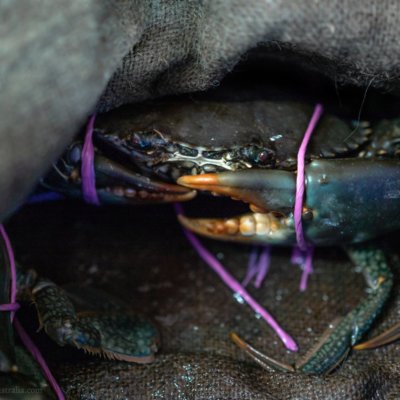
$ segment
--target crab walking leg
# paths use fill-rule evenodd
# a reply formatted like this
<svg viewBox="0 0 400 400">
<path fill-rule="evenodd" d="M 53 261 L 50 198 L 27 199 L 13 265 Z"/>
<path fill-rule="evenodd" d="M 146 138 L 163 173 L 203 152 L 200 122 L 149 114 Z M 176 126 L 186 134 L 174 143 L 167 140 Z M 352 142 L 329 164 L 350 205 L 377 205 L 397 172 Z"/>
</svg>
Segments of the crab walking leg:
<svg viewBox="0 0 400 400">
<path fill-rule="evenodd" d="M 384 345 L 389 344 L 399 339 L 400 339 L 400 323 L 398 323 L 393 326 L 379 335 L 365 342 L 359 344 L 353 347 L 354 350 L 362 350 L 373 349 Z"/>
<path fill-rule="evenodd" d="M 380 312 L 388 297 L 392 286 L 392 274 L 387 263 L 383 251 L 377 248 L 358 245 L 347 248 L 350 257 L 356 264 L 362 268 L 369 290 L 368 296 L 359 303 L 347 316 L 333 322 L 314 348 L 310 349 L 302 361 L 293 366 L 282 363 L 267 356 L 255 349 L 235 334 L 231 335 L 232 340 L 252 357 L 258 363 L 264 367 L 268 366 L 278 370 L 292 372 L 297 371 L 310 374 L 315 373 L 319 374 L 328 373 L 337 367 L 344 359 L 353 346 L 357 343 L 368 330 Z"/>
<path fill-rule="evenodd" d="M 145 318 L 127 313 L 118 312 L 97 314 L 93 312 L 77 313 L 73 304 L 65 291 L 50 281 L 36 278 L 36 274 L 32 271 L 24 271 L 19 267 L 18 272 L 19 289 L 21 297 L 31 298 L 37 309 L 40 325 L 51 338 L 60 345 L 69 345 L 93 354 L 101 355 L 107 358 L 139 363 L 148 363 L 154 361 L 154 354 L 158 348 L 159 337 L 156 329 L 152 323 Z"/>
<path fill-rule="evenodd" d="M 80 328 L 75 308 L 63 290 L 50 281 L 40 280 L 35 285 L 32 291 L 32 297 L 36 306 L 41 329 L 43 327 L 47 334 L 60 345 L 70 344 L 80 348 L 84 347 L 97 348 L 101 348 L 101 339 L 98 331 L 89 326 L 82 330 Z"/>
<path fill-rule="evenodd" d="M 368 286 L 369 292 L 368 296 L 359 303 L 357 307 L 341 320 L 332 330 L 325 340 L 312 355 L 301 364 L 296 366 L 296 370 L 307 373 L 321 373 L 328 372 L 334 368 L 341 362 L 348 352 L 362 337 L 370 328 L 375 319 L 379 314 L 389 295 L 393 282 L 393 277 L 388 265 L 384 252 L 380 249 L 370 246 L 356 245 L 347 248 L 348 253 L 353 262 L 361 268 Z"/>
</svg>

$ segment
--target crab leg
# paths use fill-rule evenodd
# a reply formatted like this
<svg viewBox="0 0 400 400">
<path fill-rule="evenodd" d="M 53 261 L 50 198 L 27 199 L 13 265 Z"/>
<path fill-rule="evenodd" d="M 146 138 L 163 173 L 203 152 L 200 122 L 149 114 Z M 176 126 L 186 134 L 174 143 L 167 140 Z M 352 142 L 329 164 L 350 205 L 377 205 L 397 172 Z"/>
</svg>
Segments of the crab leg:
<svg viewBox="0 0 400 400">
<path fill-rule="evenodd" d="M 330 371 L 340 364 L 352 347 L 359 342 L 362 337 L 370 328 L 375 319 L 379 314 L 389 295 L 393 284 L 393 277 L 385 257 L 383 251 L 372 246 L 366 246 L 359 245 L 347 247 L 348 254 L 355 264 L 362 268 L 369 290 L 368 296 L 359 303 L 357 307 L 344 317 L 340 321 L 332 330 L 323 343 L 319 345 L 318 349 L 314 352 L 304 361 L 296 366 L 296 370 L 307 373 L 324 373 Z"/>
<path fill-rule="evenodd" d="M 360 343 L 353 347 L 354 350 L 362 350 L 371 349 L 385 345 L 393 342 L 400 339 L 400 322 L 387 330 L 381 334 L 367 341 Z"/>
<path fill-rule="evenodd" d="M 340 365 L 352 348 L 357 349 L 358 346 L 353 347 L 368 330 L 386 302 L 393 284 L 393 279 L 384 254 L 381 250 L 373 247 L 352 246 L 348 248 L 348 252 L 353 261 L 362 268 L 370 290 L 368 296 L 360 302 L 358 306 L 343 318 L 335 321 L 322 336 L 316 346 L 308 351 L 304 359 L 292 366 L 273 359 L 254 348 L 234 333 L 231 334 L 231 339 L 259 364 L 265 368 L 270 367 L 277 370 L 289 372 L 299 371 L 305 373 L 328 373 Z M 395 329 L 398 335 L 398 325 Z"/>
<path fill-rule="evenodd" d="M 139 363 L 148 363 L 154 361 L 154 354 L 157 350 L 158 344 L 158 334 L 152 323 L 142 317 L 119 311 L 99 314 L 93 312 L 77 313 L 73 304 L 65 291 L 50 281 L 36 278 L 36 274 L 31 271 L 24 271 L 18 268 L 19 296 L 32 299 L 37 309 L 40 325 L 52 339 L 62 346 L 69 345 L 93 354 L 101 355 L 107 358 Z"/>
</svg>

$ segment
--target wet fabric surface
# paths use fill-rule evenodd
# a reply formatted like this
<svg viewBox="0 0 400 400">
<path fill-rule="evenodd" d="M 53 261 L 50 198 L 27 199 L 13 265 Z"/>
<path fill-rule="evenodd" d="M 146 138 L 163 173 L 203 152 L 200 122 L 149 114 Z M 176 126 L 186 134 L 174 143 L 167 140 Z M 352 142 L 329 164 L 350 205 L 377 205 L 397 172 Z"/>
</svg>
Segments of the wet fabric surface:
<svg viewBox="0 0 400 400">
<path fill-rule="evenodd" d="M 94 287 L 103 290 L 127 303 L 129 309 L 151 316 L 158 325 L 162 336 L 162 347 L 154 363 L 150 365 L 138 365 L 95 359 L 75 350 L 58 348 L 43 335 L 34 333 L 37 326 L 35 320 L 30 329 L 69 399 L 396 399 L 400 397 L 400 344 L 396 343 L 376 350 L 352 353 L 341 367 L 330 376 L 308 376 L 263 370 L 229 340 L 228 333 L 234 330 L 257 348 L 276 359 L 291 363 L 303 355 L 318 339 L 332 320 L 347 313 L 365 293 L 365 282 L 340 249 L 318 249 L 314 262 L 315 272 L 310 278 L 306 293 L 299 293 L 300 269 L 290 264 L 290 249 L 274 249 L 270 271 L 261 289 L 249 289 L 256 299 L 268 309 L 299 344 L 299 354 L 289 353 L 265 322 L 256 318 L 248 307 L 237 302 L 232 294 L 200 259 L 183 236 L 171 206 L 124 208 L 96 208 L 73 203 L 62 202 L 40 206 L 31 206 L 20 211 L 7 225 L 19 262 L 38 271 L 59 284 L 80 284 L 84 289 Z M 240 280 L 244 277 L 250 248 L 202 240 Z M 399 286 L 399 259 L 394 265 L 395 287 L 389 303 L 373 328 L 371 335 L 379 333 L 398 321 L 400 305 Z M 210 199 L 185 206 L 189 214 L 198 215 L 202 208 L 210 210 Z M 215 213 L 227 203 L 212 199 Z"/>
</svg>

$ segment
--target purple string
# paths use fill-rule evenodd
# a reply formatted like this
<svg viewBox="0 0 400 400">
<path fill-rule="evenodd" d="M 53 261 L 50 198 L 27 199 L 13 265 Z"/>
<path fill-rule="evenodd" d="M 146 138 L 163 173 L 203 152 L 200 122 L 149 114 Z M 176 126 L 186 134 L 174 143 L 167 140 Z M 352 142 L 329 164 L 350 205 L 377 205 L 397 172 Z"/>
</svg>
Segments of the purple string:
<svg viewBox="0 0 400 400">
<path fill-rule="evenodd" d="M 262 306 L 257 303 L 243 287 L 223 266 L 201 243 L 194 234 L 186 229 L 183 229 L 186 237 L 200 256 L 219 276 L 228 287 L 237 294 L 259 315 L 264 319 L 277 334 L 284 344 L 286 348 L 292 351 L 297 351 L 298 347 L 294 340 L 283 330 L 275 320 Z M 183 207 L 179 204 L 175 204 L 175 209 L 177 213 L 183 215 Z"/>
<path fill-rule="evenodd" d="M 257 289 L 260 288 L 268 272 L 270 264 L 270 260 L 271 246 L 263 246 L 262 252 L 261 253 L 259 257 L 257 272 L 257 278 L 256 276 L 255 286 Z"/>
<path fill-rule="evenodd" d="M 11 311 L 11 320 L 24 345 L 38 363 L 43 371 L 44 375 L 56 394 L 59 400 L 65 400 L 65 397 L 60 387 L 52 374 L 39 350 L 29 337 L 20 323 L 17 318 L 14 318 L 15 311 L 19 308 L 19 304 L 16 301 L 16 296 L 17 290 L 16 286 L 17 282 L 15 260 L 13 250 L 8 236 L 2 224 L 0 224 L 0 234 L 4 241 L 10 265 L 11 278 L 10 303 L 8 304 L 0 305 L 0 311 Z"/>
<path fill-rule="evenodd" d="M 242 286 L 245 287 L 249 284 L 252 279 L 256 276 L 258 267 L 257 259 L 258 255 L 258 247 L 254 246 L 251 251 L 247 267 L 247 270 L 246 275 L 242 282 Z"/>
<path fill-rule="evenodd" d="M 24 345 L 29 351 L 33 357 L 37 362 L 40 366 L 47 380 L 54 391 L 56 395 L 59 400 L 65 400 L 65 396 L 53 375 L 50 370 L 45 360 L 36 346 L 24 329 L 16 317 L 14 321 L 14 326 Z"/>
<path fill-rule="evenodd" d="M 96 116 L 94 113 L 90 118 L 88 122 L 82 152 L 82 163 L 81 167 L 82 187 L 83 196 L 85 201 L 90 204 L 96 205 L 100 205 L 96 189 L 95 181 L 94 160 L 94 153 L 93 140 L 92 142 L 94 124 Z"/>
<path fill-rule="evenodd" d="M 10 315 L 12 323 L 14 319 L 15 311 L 19 308 L 19 304 L 17 307 L 16 297 L 17 289 L 17 285 L 16 268 L 14 254 L 9 237 L 8 236 L 3 225 L 0 223 L 0 236 L 2 237 L 5 244 L 6 250 L 8 257 L 10 265 L 10 277 L 11 281 L 10 294 L 10 303 L 2 306 L 11 307 L 11 309 L 6 311 L 11 311 Z"/>
<path fill-rule="evenodd" d="M 0 305 L 0 311 L 11 311 L 13 312 L 17 311 L 20 307 L 19 303 L 7 303 L 9 304 L 4 304 Z"/>
<path fill-rule="evenodd" d="M 255 282 L 254 285 L 256 288 L 260 288 L 262 284 L 269 269 L 270 264 L 270 260 L 271 246 L 263 246 L 259 255 L 259 247 L 254 246 L 250 254 L 247 269 L 246 276 L 242 282 L 242 286 L 245 287 L 249 284 L 252 279 L 255 278 Z"/>
<path fill-rule="evenodd" d="M 302 226 L 302 217 L 303 199 L 305 187 L 305 156 L 308 143 L 311 136 L 323 112 L 323 107 L 321 104 L 317 104 L 305 133 L 297 155 L 297 168 L 296 189 L 296 193 L 294 211 L 294 220 L 297 244 L 300 251 L 304 253 L 303 273 L 301 278 L 300 289 L 302 291 L 306 290 L 308 277 L 312 272 L 312 263 L 313 247 L 306 243 Z"/>
<path fill-rule="evenodd" d="M 254 286 L 257 288 L 260 288 L 268 272 L 271 260 L 270 254 L 271 252 L 271 246 L 262 246 L 260 251 L 258 246 L 254 246 L 250 254 L 247 269 L 246 275 L 242 282 L 242 286 L 245 287 L 249 284 L 252 279 L 255 278 Z"/>
<path fill-rule="evenodd" d="M 297 155 L 297 167 L 296 190 L 296 194 L 294 210 L 294 219 L 297 243 L 300 249 L 305 251 L 308 247 L 304 237 L 304 233 L 302 227 L 302 212 L 305 183 L 305 156 L 308 143 L 310 138 L 323 111 L 323 108 L 321 104 L 317 104 L 315 108 L 311 119 L 305 133 Z"/>
</svg>

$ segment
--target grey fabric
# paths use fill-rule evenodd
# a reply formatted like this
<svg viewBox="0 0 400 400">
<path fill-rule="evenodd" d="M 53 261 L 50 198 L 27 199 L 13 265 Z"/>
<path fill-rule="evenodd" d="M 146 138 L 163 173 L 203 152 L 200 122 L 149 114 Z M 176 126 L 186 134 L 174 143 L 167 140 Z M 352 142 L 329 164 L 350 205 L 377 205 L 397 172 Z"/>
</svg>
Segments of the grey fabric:
<svg viewBox="0 0 400 400">
<path fill-rule="evenodd" d="M 10 213 L 59 154 L 97 104 L 97 111 L 104 111 L 128 102 L 135 102 L 167 94 L 203 90 L 217 84 L 249 50 L 261 44 L 264 48 L 260 55 L 271 54 L 296 59 L 300 62 L 321 70 L 338 82 L 373 86 L 394 90 L 398 84 L 399 34 L 400 26 L 398 19 L 400 4 L 395 0 L 376 0 L 368 2 L 340 1 L 237 0 L 181 1 L 148 1 L 72 0 L 67 2 L 44 0 L 35 2 L 4 0 L 0 3 L 0 120 L 0 217 Z"/>
</svg>

